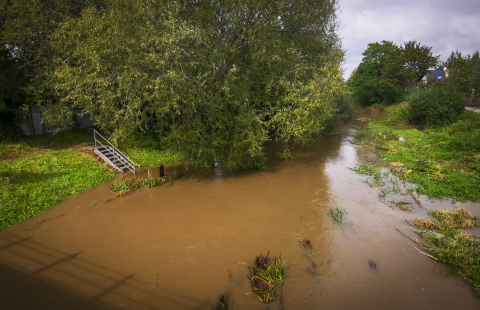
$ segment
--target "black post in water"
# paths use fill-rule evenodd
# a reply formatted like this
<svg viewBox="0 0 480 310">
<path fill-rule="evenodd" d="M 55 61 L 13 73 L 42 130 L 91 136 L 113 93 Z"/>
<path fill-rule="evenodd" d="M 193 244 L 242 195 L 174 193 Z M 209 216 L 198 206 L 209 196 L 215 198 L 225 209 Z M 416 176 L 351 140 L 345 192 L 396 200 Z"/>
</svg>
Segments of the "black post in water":
<svg viewBox="0 0 480 310">
<path fill-rule="evenodd" d="M 164 170 L 164 166 L 163 164 L 159 166 L 159 177 L 163 177 L 165 175 Z"/>
</svg>

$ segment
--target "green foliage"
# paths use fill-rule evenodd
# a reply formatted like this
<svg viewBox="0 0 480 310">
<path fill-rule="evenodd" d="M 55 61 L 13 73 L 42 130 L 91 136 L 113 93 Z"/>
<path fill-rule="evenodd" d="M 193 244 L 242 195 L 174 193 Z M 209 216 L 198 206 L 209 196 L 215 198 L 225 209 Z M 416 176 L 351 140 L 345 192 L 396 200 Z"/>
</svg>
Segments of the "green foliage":
<svg viewBox="0 0 480 310">
<path fill-rule="evenodd" d="M 265 160 L 263 149 L 265 142 L 272 140 L 281 142 L 288 154 L 292 143 L 305 143 L 323 130 L 334 113 L 336 103 L 343 90 L 340 65 L 344 56 L 336 30 L 337 1 L 297 1 L 294 6 L 288 1 L 229 1 L 221 0 L 197 2 L 185 1 L 112 0 L 96 1 L 38 1 L 20 0 L 11 3 L 4 33 L 29 71 L 29 101 L 43 106 L 45 120 L 50 124 L 64 125 L 72 123 L 74 108 L 94 116 L 100 128 L 115 141 L 141 133 L 149 133 L 162 141 L 162 147 L 202 165 L 216 157 L 232 169 L 263 168 Z M 159 161 L 153 156 L 138 153 L 138 158 L 148 164 Z"/>
<path fill-rule="evenodd" d="M 348 82 L 350 88 L 358 103 L 362 106 L 368 106 L 374 103 L 379 103 L 383 102 L 389 104 L 401 101 L 404 97 L 407 90 L 418 82 L 425 76 L 427 69 L 434 66 L 438 61 L 438 57 L 434 57 L 431 52 L 431 47 L 423 46 L 419 43 L 415 41 L 406 42 L 403 46 L 398 46 L 389 41 L 383 41 L 380 43 L 370 43 L 363 54 L 364 56 L 362 62 Z"/>
<path fill-rule="evenodd" d="M 413 128 L 409 128 L 408 123 L 402 116 L 407 114 L 401 110 L 409 109 L 407 105 L 401 104 L 388 109 L 389 115 L 385 118 L 376 120 L 372 122 L 356 136 L 356 143 L 371 145 L 382 149 L 381 156 L 391 162 L 401 164 L 399 168 L 392 169 L 394 173 L 401 178 L 417 184 L 417 192 L 438 198 L 447 197 L 452 197 L 462 200 L 469 200 L 476 201 L 480 200 L 480 176 L 480 142 L 478 138 L 480 134 L 480 114 L 465 110 L 458 118 L 456 123 L 437 128 L 431 128 L 423 131 Z"/>
<path fill-rule="evenodd" d="M 448 64 L 449 76 L 447 80 L 446 86 L 450 89 L 461 94 L 463 96 L 480 97 L 480 55 L 478 51 L 470 55 L 465 56 L 457 51 L 452 53 L 448 59 Z"/>
<path fill-rule="evenodd" d="M 465 109 L 465 103 L 459 94 L 455 93 L 439 88 L 435 88 L 433 89 L 417 89 L 408 96 L 407 100 L 411 108 L 410 113 L 410 118 L 413 124 L 422 126 L 435 127 L 453 123 L 457 120 L 459 115 L 463 113 Z"/>
<path fill-rule="evenodd" d="M 49 208 L 70 196 L 74 195 L 104 183 L 113 177 L 114 173 L 107 166 L 98 166 L 94 158 L 71 149 L 46 150 L 18 159 L 0 161 L 0 178 L 9 178 L 9 182 L 0 182 L 0 229 L 11 225 L 42 213 Z"/>
</svg>

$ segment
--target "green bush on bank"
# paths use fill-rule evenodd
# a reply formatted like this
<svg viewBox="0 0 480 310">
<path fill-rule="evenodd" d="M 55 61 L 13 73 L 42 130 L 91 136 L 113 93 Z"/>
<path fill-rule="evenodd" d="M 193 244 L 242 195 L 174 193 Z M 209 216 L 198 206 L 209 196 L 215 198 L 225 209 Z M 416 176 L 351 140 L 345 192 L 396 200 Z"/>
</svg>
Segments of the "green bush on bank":
<svg viewBox="0 0 480 310">
<path fill-rule="evenodd" d="M 436 88 L 422 89 L 420 88 L 413 91 L 407 98 L 407 100 L 410 106 L 410 121 L 415 125 L 431 127 L 439 127 L 443 125 L 451 124 L 457 121 L 459 115 L 463 113 L 465 105 L 465 103 L 459 94 L 440 88 Z"/>
</svg>

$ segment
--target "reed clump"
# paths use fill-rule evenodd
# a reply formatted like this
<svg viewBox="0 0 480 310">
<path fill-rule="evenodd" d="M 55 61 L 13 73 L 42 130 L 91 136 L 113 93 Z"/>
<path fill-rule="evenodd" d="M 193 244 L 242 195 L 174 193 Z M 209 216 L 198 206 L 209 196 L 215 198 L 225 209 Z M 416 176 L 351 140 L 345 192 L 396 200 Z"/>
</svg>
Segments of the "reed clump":
<svg viewBox="0 0 480 310">
<path fill-rule="evenodd" d="M 247 265 L 249 268 L 251 276 L 248 277 L 251 282 L 253 292 L 261 302 L 267 304 L 275 299 L 278 294 L 278 289 L 284 284 L 284 268 L 285 262 L 282 263 L 281 256 L 278 258 L 269 259 L 269 251 L 266 256 L 257 256 L 253 265 Z"/>
</svg>

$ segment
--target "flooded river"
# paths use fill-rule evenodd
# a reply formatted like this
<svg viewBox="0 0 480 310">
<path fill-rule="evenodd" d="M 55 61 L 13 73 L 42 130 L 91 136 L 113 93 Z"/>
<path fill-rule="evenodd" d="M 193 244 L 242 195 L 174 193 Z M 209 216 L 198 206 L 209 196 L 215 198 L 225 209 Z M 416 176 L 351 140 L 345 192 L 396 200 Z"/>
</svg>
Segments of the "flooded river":
<svg viewBox="0 0 480 310">
<path fill-rule="evenodd" d="M 472 296 L 472 290 L 453 270 L 419 253 L 397 229 L 408 232 L 406 221 L 425 215 L 428 209 L 453 207 L 450 200 L 433 202 L 422 198 L 425 209 L 417 208 L 410 213 L 391 208 L 379 201 L 380 189 L 368 187 L 364 177 L 349 170 L 360 162 L 372 160 L 376 157 L 374 149 L 351 144 L 352 133 L 381 112 L 363 111 L 359 121 L 343 127 L 338 133 L 319 139 L 307 147 L 295 148 L 293 160 L 283 161 L 275 158 L 273 148 L 265 171 L 232 173 L 221 167 L 191 177 L 187 173 L 173 185 L 140 190 L 124 197 L 118 197 L 105 185 L 69 199 L 43 215 L 4 230 L 0 232 L 0 309 L 211 309 L 222 293 L 227 291 L 237 310 L 276 309 L 449 309 L 480 309 L 480 301 Z M 280 255 L 285 262 L 285 281 L 281 296 L 268 305 L 264 305 L 253 295 L 243 295 L 251 291 L 247 267 L 240 262 L 251 263 L 256 257 L 269 251 L 271 256 Z M 347 212 L 344 227 L 335 226 L 327 213 L 335 205 Z M 315 251 L 310 257 L 299 244 L 305 238 L 311 241 Z M 463 205 L 480 216 L 480 204 Z M 369 260 L 375 261 L 377 269 L 370 268 Z"/>
</svg>

